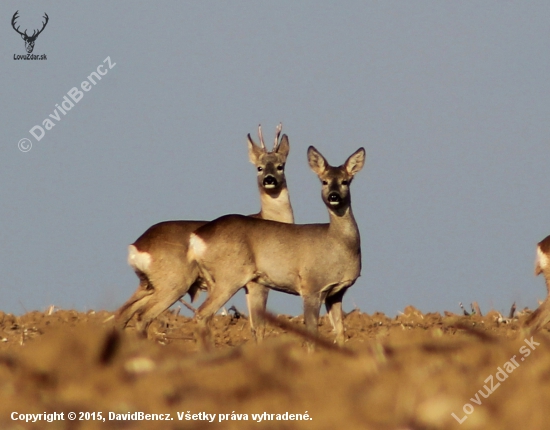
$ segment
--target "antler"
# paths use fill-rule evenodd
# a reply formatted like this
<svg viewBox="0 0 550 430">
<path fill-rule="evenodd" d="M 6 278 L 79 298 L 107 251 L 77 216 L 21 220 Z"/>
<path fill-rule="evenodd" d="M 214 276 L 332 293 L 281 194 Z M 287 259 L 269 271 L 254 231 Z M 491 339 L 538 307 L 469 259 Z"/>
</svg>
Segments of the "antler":
<svg viewBox="0 0 550 430">
<path fill-rule="evenodd" d="M 12 26 L 16 32 L 17 32 L 22 36 L 29 40 L 34 40 L 43 31 L 47 24 L 49 20 L 47 13 L 44 14 L 43 18 L 45 18 L 45 22 L 42 23 L 43 25 L 42 29 L 38 30 L 34 30 L 32 36 L 28 35 L 26 29 L 24 33 L 20 31 L 19 30 L 20 26 L 16 27 L 15 28 L 16 22 L 16 21 L 19 17 L 18 15 L 18 11 L 16 11 L 16 12 L 12 18 Z"/>
<path fill-rule="evenodd" d="M 282 123 L 279 123 L 279 124 L 276 129 L 276 132 L 274 142 L 273 152 L 277 151 L 279 144 L 279 139 L 282 128 Z"/>
<path fill-rule="evenodd" d="M 36 33 L 37 29 L 33 31 L 33 35 L 29 38 L 34 39 L 43 31 L 47 24 L 49 20 L 47 13 L 45 13 L 43 17 L 44 19 L 45 17 L 45 22 L 42 23 L 43 25 L 42 29 L 37 32 Z"/>
<path fill-rule="evenodd" d="M 279 138 L 281 133 L 282 127 L 282 123 L 279 123 L 279 124 L 276 129 L 276 132 L 274 142 L 273 152 L 275 152 L 278 148 L 280 143 Z M 265 144 L 262 131 L 261 124 L 258 127 L 258 134 L 260 141 L 260 145 L 264 152 L 268 152 L 266 147 Z M 253 142 L 250 134 L 248 134 L 248 139 L 252 144 Z"/>
<path fill-rule="evenodd" d="M 261 148 L 265 151 L 267 151 L 265 145 L 262 132 L 261 125 L 261 123 L 258 127 L 258 133 L 260 141 Z"/>
<path fill-rule="evenodd" d="M 19 29 L 20 26 L 16 27 L 18 28 L 15 27 L 16 21 L 17 20 L 19 16 L 18 15 L 18 11 L 16 11 L 12 18 L 11 24 L 15 31 L 19 33 L 22 36 L 27 36 L 25 30 L 25 33 L 20 32 Z"/>
</svg>

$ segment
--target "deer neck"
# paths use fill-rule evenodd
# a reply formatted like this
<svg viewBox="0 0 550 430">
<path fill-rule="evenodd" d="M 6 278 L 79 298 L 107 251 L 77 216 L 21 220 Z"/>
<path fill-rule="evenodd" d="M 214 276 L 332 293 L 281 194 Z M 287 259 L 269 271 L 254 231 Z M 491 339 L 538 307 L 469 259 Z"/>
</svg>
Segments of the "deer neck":
<svg viewBox="0 0 550 430">
<path fill-rule="evenodd" d="M 260 189 L 261 211 L 259 215 L 264 219 L 288 223 L 294 223 L 293 212 L 290 201 L 288 189 L 284 187 L 276 194 L 267 194 L 261 187 Z"/>
<path fill-rule="evenodd" d="M 360 245 L 360 239 L 359 230 L 352 211 L 351 206 L 347 206 L 347 207 L 338 211 L 334 210 L 329 207 L 330 224 L 329 225 L 329 234 L 342 239 L 350 248 L 358 248 Z"/>
</svg>

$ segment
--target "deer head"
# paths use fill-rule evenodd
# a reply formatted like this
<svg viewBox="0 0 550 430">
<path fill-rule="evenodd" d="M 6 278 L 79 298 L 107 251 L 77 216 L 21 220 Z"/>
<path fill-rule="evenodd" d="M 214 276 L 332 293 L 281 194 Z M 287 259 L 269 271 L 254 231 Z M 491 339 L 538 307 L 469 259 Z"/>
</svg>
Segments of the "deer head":
<svg viewBox="0 0 550 430">
<path fill-rule="evenodd" d="M 15 31 L 20 34 L 22 38 L 25 42 L 25 46 L 27 53 L 32 53 L 34 48 L 35 41 L 39 34 L 43 31 L 47 24 L 49 19 L 48 15 L 45 13 L 43 18 L 45 18 L 45 22 L 42 23 L 43 25 L 42 29 L 38 30 L 34 30 L 32 35 L 30 37 L 27 33 L 27 29 L 23 34 L 19 29 L 19 25 L 17 28 L 15 27 L 18 16 L 18 12 L 17 10 L 13 17 L 11 23 Z"/>
<path fill-rule="evenodd" d="M 282 124 L 279 124 L 276 129 L 273 150 L 268 152 L 263 137 L 261 126 L 258 127 L 258 134 L 260 141 L 259 147 L 254 141 L 248 133 L 249 161 L 256 166 L 258 173 L 258 184 L 261 192 L 277 197 L 282 189 L 286 187 L 286 182 L 284 170 L 287 157 L 289 153 L 289 145 L 288 138 L 285 134 L 280 138 L 282 128 Z"/>
</svg>

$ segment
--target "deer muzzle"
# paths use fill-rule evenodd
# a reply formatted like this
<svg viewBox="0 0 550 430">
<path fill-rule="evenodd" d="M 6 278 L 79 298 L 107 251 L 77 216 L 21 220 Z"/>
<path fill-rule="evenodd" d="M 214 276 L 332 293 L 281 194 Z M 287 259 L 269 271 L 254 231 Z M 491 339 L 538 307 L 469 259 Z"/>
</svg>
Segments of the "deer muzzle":
<svg viewBox="0 0 550 430">
<path fill-rule="evenodd" d="M 342 200 L 342 198 L 339 193 L 335 192 L 331 192 L 328 196 L 327 199 L 328 203 L 333 206 L 336 206 L 341 204 Z"/>
<path fill-rule="evenodd" d="M 263 185 L 264 187 L 269 189 L 277 187 L 278 183 L 277 179 L 273 176 L 271 175 L 267 175 L 263 180 Z"/>
</svg>

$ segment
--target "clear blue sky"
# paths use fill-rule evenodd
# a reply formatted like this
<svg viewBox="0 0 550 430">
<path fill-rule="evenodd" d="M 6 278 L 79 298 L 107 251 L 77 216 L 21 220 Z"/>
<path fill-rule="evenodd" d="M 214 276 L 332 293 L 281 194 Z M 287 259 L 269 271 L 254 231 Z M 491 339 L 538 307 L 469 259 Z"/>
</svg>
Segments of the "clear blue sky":
<svg viewBox="0 0 550 430">
<path fill-rule="evenodd" d="M 363 274 L 343 299 L 346 310 L 381 311 L 394 315 L 410 303 L 424 311 L 459 310 L 458 302 L 478 301 L 483 309 L 508 310 L 512 302 L 533 308 L 545 294 L 544 281 L 533 276 L 536 243 L 550 233 L 550 182 L 547 177 L 550 142 L 550 1 L 433 1 L 265 2 L 3 1 L 0 5 L 0 94 L 2 100 L 0 162 L 0 310 L 15 313 L 54 306 L 79 309 L 115 309 L 137 288 L 137 279 L 126 263 L 126 249 L 149 225 L 168 219 L 212 219 L 227 213 L 255 213 L 259 208 L 254 169 L 247 160 L 246 135 L 262 123 L 269 137 L 280 120 L 292 146 L 286 171 L 297 223 L 326 222 L 328 217 L 320 198 L 320 184 L 305 162 L 307 146 L 314 145 L 335 165 L 362 145 L 367 149 L 367 163 L 352 185 L 353 208 L 362 234 Z M 73 87 L 78 87 L 108 56 L 115 65 L 64 116 L 37 142 L 28 130 L 42 124 Z M 17 9 L 21 28 L 39 28 L 45 11 L 50 21 L 35 42 L 34 54 L 47 54 L 47 61 L 13 60 L 26 52 L 24 43 L 9 22 Z M 301 314 L 301 299 L 273 292 L 267 305 L 278 313 Z M 24 153 L 17 148 L 19 139 L 30 138 L 33 149 Z M 244 310 L 242 295 L 232 301 Z"/>
</svg>

